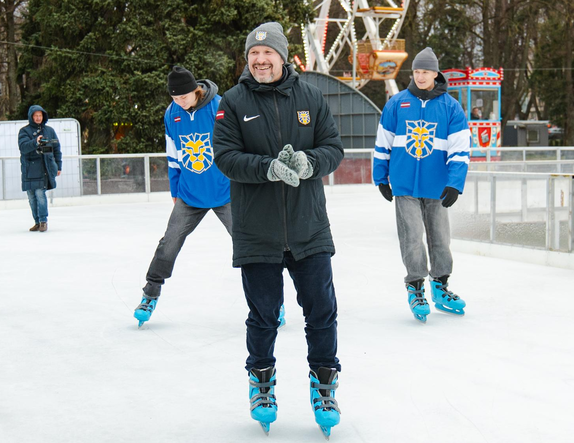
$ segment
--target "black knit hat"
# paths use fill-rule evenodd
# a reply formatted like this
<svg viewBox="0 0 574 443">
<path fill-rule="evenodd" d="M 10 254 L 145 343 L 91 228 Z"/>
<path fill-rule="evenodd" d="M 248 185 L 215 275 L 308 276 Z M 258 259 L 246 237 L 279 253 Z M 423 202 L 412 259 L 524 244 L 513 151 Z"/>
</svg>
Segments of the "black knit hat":
<svg viewBox="0 0 574 443">
<path fill-rule="evenodd" d="M 192 73 L 188 70 L 182 67 L 174 66 L 172 71 L 168 74 L 167 79 L 167 88 L 170 95 L 173 96 L 185 95 L 197 89 L 198 85 Z"/>
</svg>

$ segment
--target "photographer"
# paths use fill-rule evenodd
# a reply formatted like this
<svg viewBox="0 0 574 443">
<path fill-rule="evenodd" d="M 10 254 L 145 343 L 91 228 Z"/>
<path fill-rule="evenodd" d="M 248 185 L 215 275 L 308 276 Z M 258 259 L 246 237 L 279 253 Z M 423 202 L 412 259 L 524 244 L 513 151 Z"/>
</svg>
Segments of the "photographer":
<svg viewBox="0 0 574 443">
<path fill-rule="evenodd" d="M 46 125 L 48 118 L 47 112 L 40 105 L 32 105 L 28 111 L 28 118 L 29 124 L 20 129 L 18 139 L 19 143 L 22 178 L 22 190 L 27 192 L 28 198 L 35 224 L 30 230 L 43 232 L 47 231 L 48 204 L 45 190 L 56 189 L 56 176 L 61 175 L 62 163 L 62 156 L 60 148 L 60 144 L 54 129 Z"/>
</svg>

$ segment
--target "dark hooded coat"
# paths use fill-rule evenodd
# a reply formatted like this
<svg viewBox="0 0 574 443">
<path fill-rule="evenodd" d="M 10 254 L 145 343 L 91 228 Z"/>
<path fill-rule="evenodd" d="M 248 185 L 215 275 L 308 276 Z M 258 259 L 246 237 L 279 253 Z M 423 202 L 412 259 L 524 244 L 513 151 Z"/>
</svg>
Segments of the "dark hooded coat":
<svg viewBox="0 0 574 443">
<path fill-rule="evenodd" d="M 46 125 L 48 118 L 47 112 L 40 105 L 33 105 L 29 108 L 28 115 L 29 124 L 20 129 L 18 137 L 18 143 L 20 152 L 22 187 L 23 191 L 39 189 L 51 189 L 56 188 L 56 178 L 57 174 L 62 168 L 62 155 L 59 142 L 56 133 L 52 127 Z M 37 138 L 40 134 L 46 139 L 53 140 L 45 146 L 51 148 L 51 152 L 39 153 L 39 146 L 37 142 Z M 32 117 L 35 111 L 41 111 L 43 115 L 43 120 L 39 125 L 35 123 Z"/>
<path fill-rule="evenodd" d="M 231 181 L 231 203 L 233 223 L 233 265 L 237 267 L 250 263 L 281 263 L 286 250 L 290 250 L 296 261 L 320 252 L 335 252 L 326 207 L 322 178 L 335 170 L 343 159 L 344 152 L 341 140 L 330 110 L 319 89 L 301 80 L 291 65 L 285 65 L 283 82 L 277 85 L 257 83 L 246 66 L 238 85 L 226 92 L 221 100 L 215 123 L 214 138 L 215 161 L 218 167 Z M 286 144 L 291 144 L 295 151 L 304 150 L 313 168 L 313 175 L 295 188 L 280 181 L 271 183 L 267 176 L 271 161 L 276 158 Z"/>
</svg>

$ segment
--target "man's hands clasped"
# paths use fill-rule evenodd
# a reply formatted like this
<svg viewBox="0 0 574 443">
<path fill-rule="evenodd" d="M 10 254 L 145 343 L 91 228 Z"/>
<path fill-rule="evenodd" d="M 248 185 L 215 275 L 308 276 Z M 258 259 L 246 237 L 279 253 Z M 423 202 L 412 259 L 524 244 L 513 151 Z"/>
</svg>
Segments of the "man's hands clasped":
<svg viewBox="0 0 574 443">
<path fill-rule="evenodd" d="M 300 180 L 308 179 L 313 173 L 313 168 L 306 154 L 302 151 L 295 152 L 291 145 L 287 144 L 279 154 L 277 159 L 272 160 L 268 171 L 267 176 L 270 181 L 282 181 L 291 186 L 295 187 L 299 186 Z"/>
</svg>

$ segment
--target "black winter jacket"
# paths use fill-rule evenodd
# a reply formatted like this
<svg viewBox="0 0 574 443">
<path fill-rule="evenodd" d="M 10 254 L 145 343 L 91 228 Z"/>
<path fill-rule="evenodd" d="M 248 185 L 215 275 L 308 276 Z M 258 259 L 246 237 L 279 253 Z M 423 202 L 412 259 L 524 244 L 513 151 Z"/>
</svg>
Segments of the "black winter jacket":
<svg viewBox="0 0 574 443">
<path fill-rule="evenodd" d="M 291 65 L 285 65 L 283 82 L 276 86 L 258 83 L 246 67 L 237 85 L 223 95 L 216 118 L 214 133 L 215 161 L 218 167 L 231 181 L 231 203 L 233 223 L 233 266 L 237 267 L 250 263 L 282 263 L 284 251 L 290 250 L 296 260 L 321 252 L 335 253 L 326 207 L 322 178 L 335 170 L 343 159 L 344 153 L 339 134 L 329 108 L 319 89 L 301 80 Z M 291 144 L 295 151 L 304 150 L 313 166 L 313 175 L 295 188 L 280 181 L 271 183 L 266 176 L 271 162 L 287 144 Z"/>
<path fill-rule="evenodd" d="M 47 113 L 41 106 L 33 105 L 29 108 L 28 115 L 29 124 L 20 129 L 18 137 L 18 141 L 20 153 L 22 188 L 23 191 L 39 189 L 51 189 L 56 188 L 56 178 L 57 174 L 62 168 L 62 155 L 58 138 L 54 129 L 45 125 L 49 118 Z M 46 144 L 53 151 L 42 154 L 37 152 L 38 148 L 37 138 L 40 134 L 46 139 L 56 141 Z M 40 125 L 36 124 L 31 117 L 37 111 L 43 112 L 43 120 Z"/>
</svg>

